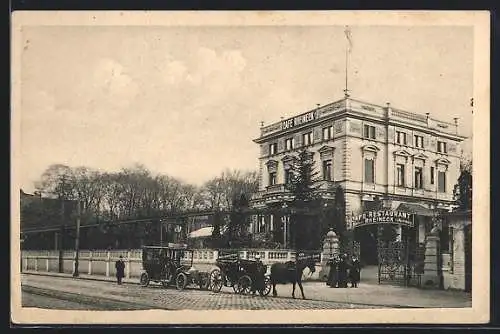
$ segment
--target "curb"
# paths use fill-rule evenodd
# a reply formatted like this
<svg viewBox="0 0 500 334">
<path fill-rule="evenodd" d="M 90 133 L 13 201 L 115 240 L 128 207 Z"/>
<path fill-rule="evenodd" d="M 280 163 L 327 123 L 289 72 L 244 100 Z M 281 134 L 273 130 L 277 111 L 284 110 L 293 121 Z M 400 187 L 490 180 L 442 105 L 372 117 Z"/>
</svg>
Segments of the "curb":
<svg viewBox="0 0 500 334">
<path fill-rule="evenodd" d="M 97 276 L 91 277 L 80 276 L 74 277 L 70 274 L 51 273 L 49 272 L 21 272 L 21 274 L 28 275 L 43 276 L 50 277 L 54 277 L 69 278 L 82 280 L 107 282 L 116 283 L 116 281 L 110 278 L 101 277 Z M 138 282 L 131 281 L 127 281 L 123 280 L 122 283 L 125 284 L 130 284 L 139 285 L 141 284 L 137 281 Z"/>
</svg>

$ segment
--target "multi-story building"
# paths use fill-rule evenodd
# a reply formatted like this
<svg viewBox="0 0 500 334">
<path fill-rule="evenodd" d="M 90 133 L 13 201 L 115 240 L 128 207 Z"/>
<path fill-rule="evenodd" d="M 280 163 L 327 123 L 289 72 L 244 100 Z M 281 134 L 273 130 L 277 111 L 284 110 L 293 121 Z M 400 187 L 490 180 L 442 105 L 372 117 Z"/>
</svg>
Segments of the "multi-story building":
<svg viewBox="0 0 500 334">
<path fill-rule="evenodd" d="M 281 205 L 291 198 L 285 186 L 290 165 L 299 150 L 305 148 L 312 153 L 316 166 L 322 177 L 320 189 L 324 198 L 334 199 L 336 185 L 342 186 L 345 193 L 347 222 L 353 216 L 369 209 L 371 202 L 380 201 L 386 209 L 412 212 L 417 218 L 418 241 L 423 241 L 425 224 L 436 209 L 450 207 L 453 203 L 453 189 L 459 175 L 461 149 L 459 145 L 466 138 L 458 134 L 458 119 L 448 122 L 438 120 L 427 113 L 423 115 L 394 108 L 389 104 L 381 106 L 347 97 L 339 101 L 319 107 L 294 117 L 261 127 L 261 135 L 253 141 L 260 145 L 260 189 L 251 201 L 254 208 L 263 208 L 275 205 Z M 258 216 L 253 227 L 254 233 L 279 229 L 284 234 L 283 239 L 286 244 L 289 228 L 286 217 L 277 218 L 273 214 Z"/>
</svg>

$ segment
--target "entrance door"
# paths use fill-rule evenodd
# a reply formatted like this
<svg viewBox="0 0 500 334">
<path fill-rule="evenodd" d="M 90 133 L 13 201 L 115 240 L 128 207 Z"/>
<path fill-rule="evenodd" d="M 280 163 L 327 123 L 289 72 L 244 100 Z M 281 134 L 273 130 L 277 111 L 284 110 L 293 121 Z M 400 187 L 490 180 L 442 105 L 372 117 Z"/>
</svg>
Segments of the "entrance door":
<svg viewBox="0 0 500 334">
<path fill-rule="evenodd" d="M 359 256 L 360 260 L 363 265 L 378 265 L 377 248 L 377 227 L 373 225 L 371 226 L 366 226 L 358 228 L 354 230 L 354 235 L 355 241 L 359 246 Z"/>
</svg>

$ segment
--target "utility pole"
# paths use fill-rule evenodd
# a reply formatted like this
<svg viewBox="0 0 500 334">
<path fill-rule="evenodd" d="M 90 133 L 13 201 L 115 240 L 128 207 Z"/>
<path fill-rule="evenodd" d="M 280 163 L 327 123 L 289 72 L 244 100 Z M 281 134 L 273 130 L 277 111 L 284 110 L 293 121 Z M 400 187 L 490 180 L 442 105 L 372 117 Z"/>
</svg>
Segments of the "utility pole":
<svg viewBox="0 0 500 334">
<path fill-rule="evenodd" d="M 64 196 L 61 196 L 61 219 L 60 232 L 58 236 L 59 241 L 58 245 L 59 255 L 58 253 L 59 258 L 58 265 L 59 273 L 64 273 L 63 262 L 64 238 L 65 234 L 65 209 Z"/>
<path fill-rule="evenodd" d="M 75 269 L 73 275 L 73 277 L 78 277 L 79 275 L 79 248 L 80 234 L 81 214 L 81 203 L 79 199 L 77 202 L 77 207 L 76 228 L 75 249 Z"/>
</svg>

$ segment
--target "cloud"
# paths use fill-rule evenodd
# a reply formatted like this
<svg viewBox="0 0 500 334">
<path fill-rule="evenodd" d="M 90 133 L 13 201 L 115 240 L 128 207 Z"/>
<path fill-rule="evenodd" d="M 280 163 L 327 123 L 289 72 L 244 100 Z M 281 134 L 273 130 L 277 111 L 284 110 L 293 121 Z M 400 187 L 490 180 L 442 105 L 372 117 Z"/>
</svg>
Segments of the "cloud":
<svg viewBox="0 0 500 334">
<path fill-rule="evenodd" d="M 162 72 L 163 77 L 164 77 L 168 84 L 173 85 L 178 83 L 181 82 L 186 79 L 186 75 L 187 69 L 183 62 L 181 61 L 171 61 L 166 65 Z"/>
<path fill-rule="evenodd" d="M 239 80 L 240 75 L 246 67 L 247 62 L 242 54 L 241 50 L 228 50 L 218 53 L 212 49 L 200 46 L 191 58 L 183 61 L 177 60 L 171 60 L 163 67 L 162 74 L 166 82 L 171 85 L 180 84 L 202 85 L 213 93 L 214 91 L 224 90 L 232 85 Z"/>
<path fill-rule="evenodd" d="M 37 90 L 31 94 L 29 90 L 23 92 L 22 107 L 22 124 L 26 125 L 33 121 L 34 122 L 38 122 L 43 121 L 45 117 L 53 115 L 55 111 L 55 97 L 44 90 Z"/>
<path fill-rule="evenodd" d="M 94 99 L 96 102 L 117 107 L 125 107 L 129 105 L 136 96 L 138 94 L 139 88 L 132 78 L 125 72 L 125 68 L 118 62 L 109 58 L 105 58 L 98 61 L 92 76 L 92 84 L 86 83 L 91 89 L 89 98 Z"/>
</svg>

